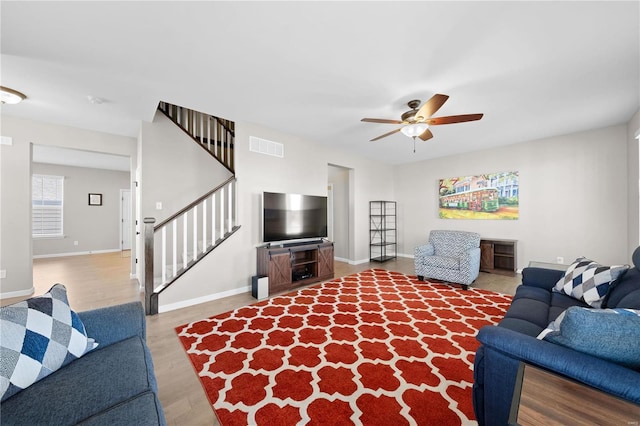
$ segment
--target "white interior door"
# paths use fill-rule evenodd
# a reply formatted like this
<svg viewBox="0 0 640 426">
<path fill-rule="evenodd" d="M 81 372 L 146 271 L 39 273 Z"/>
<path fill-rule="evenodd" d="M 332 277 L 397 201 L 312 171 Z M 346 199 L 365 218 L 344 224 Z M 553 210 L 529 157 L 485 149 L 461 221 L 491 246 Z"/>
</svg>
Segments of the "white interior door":
<svg viewBox="0 0 640 426">
<path fill-rule="evenodd" d="M 121 250 L 131 250 L 131 191 L 128 189 L 121 189 L 121 206 L 120 210 L 121 214 Z"/>
</svg>

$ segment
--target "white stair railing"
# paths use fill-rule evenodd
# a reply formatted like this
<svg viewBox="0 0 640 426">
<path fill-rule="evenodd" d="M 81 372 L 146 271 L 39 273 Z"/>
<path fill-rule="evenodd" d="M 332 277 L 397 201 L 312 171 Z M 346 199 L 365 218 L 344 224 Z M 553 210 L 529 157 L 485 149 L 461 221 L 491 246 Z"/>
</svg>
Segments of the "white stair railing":
<svg viewBox="0 0 640 426">
<path fill-rule="evenodd" d="M 156 218 L 145 218 L 145 306 L 147 314 L 156 314 L 158 310 L 158 295 L 185 272 L 225 240 L 239 228 L 236 221 L 236 178 L 232 177 L 169 218 L 154 226 Z"/>
</svg>

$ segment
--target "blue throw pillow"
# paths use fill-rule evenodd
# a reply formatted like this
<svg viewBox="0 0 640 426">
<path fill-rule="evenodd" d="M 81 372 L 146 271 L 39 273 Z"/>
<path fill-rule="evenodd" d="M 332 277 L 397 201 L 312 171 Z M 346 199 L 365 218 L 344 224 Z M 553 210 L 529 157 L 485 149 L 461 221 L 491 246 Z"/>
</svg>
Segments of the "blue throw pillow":
<svg viewBox="0 0 640 426">
<path fill-rule="evenodd" d="M 616 280 L 624 274 L 629 269 L 629 265 L 604 266 L 586 258 L 580 257 L 573 262 L 569 267 L 562 278 L 554 286 L 553 291 L 565 294 L 583 302 L 595 308 L 600 308 L 606 295 Z"/>
<path fill-rule="evenodd" d="M 0 393 L 2 401 L 47 376 L 72 361 L 80 357 L 97 346 L 94 339 L 87 337 L 84 325 L 76 313 L 70 309 L 65 286 L 56 284 L 46 294 L 28 299 L 18 303 L 0 308 Z"/>
<path fill-rule="evenodd" d="M 574 306 L 567 309 L 539 335 L 537 339 L 542 339 L 619 364 L 635 369 L 640 369 L 640 310 L 624 309 L 620 308 L 612 309 L 594 309 Z"/>
</svg>

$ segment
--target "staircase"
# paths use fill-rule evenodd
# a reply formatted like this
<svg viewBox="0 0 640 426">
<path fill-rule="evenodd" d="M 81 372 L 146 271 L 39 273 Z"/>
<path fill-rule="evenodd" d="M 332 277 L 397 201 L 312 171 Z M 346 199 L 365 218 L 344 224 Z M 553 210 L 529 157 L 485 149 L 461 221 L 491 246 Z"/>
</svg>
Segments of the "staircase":
<svg viewBox="0 0 640 426">
<path fill-rule="evenodd" d="M 161 102 L 158 109 L 180 128 L 209 155 L 234 175 L 157 225 L 154 218 L 144 218 L 144 270 L 145 310 L 147 315 L 158 314 L 158 296 L 191 268 L 230 237 L 240 228 L 236 220 L 236 190 L 237 182 L 234 170 L 234 122 L 175 105 Z"/>
<path fill-rule="evenodd" d="M 164 102 L 160 102 L 158 109 L 186 133 L 196 142 L 218 161 L 230 171 L 234 174 L 234 150 L 235 124 L 234 122 L 182 107 Z"/>
</svg>

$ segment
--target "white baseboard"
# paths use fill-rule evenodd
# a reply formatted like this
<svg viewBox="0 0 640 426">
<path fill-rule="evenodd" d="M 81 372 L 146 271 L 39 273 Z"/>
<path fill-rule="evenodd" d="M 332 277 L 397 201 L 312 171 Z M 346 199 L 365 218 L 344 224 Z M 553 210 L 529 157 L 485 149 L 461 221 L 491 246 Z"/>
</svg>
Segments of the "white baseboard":
<svg viewBox="0 0 640 426">
<path fill-rule="evenodd" d="M 120 249 L 108 249 L 106 250 L 99 250 L 87 251 L 77 252 L 59 253 L 55 254 L 37 255 L 32 255 L 33 259 L 62 257 L 83 255 L 98 254 L 107 253 L 120 252 Z"/>
<path fill-rule="evenodd" d="M 370 259 L 363 259 L 355 261 L 354 261 L 347 259 L 336 257 L 333 260 L 347 263 L 351 265 L 357 265 L 370 262 Z M 414 255 L 404 254 L 397 254 L 398 257 L 413 258 L 414 258 Z"/>
<path fill-rule="evenodd" d="M 235 295 L 251 292 L 251 286 L 247 286 L 222 292 L 204 296 L 196 298 L 164 305 L 159 304 L 158 308 L 158 312 L 162 313 L 195 305 L 219 299 Z"/>
<path fill-rule="evenodd" d="M 9 292 L 0 292 L 0 299 L 14 298 L 17 297 L 30 296 L 34 294 L 35 290 L 33 286 L 29 289 L 24 290 Z"/>
<path fill-rule="evenodd" d="M 355 261 L 348 259 L 344 258 L 334 257 L 334 260 L 337 261 L 347 263 L 351 265 L 356 265 L 369 262 L 369 259 L 359 260 L 360 261 Z"/>
</svg>

